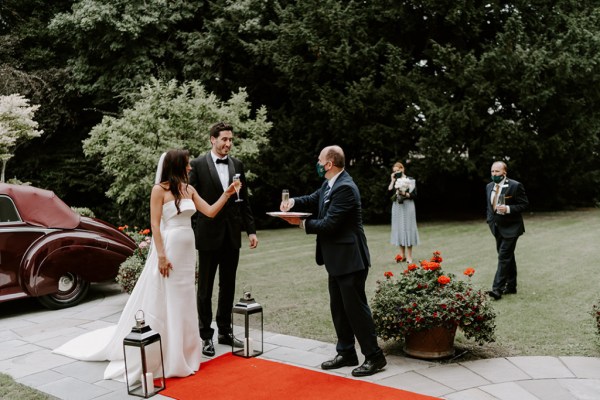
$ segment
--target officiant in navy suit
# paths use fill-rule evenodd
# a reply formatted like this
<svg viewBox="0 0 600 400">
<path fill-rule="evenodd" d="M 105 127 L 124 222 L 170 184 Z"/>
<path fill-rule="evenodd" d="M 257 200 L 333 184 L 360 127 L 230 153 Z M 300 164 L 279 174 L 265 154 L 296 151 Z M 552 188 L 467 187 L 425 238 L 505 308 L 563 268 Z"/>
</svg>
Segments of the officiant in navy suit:
<svg viewBox="0 0 600 400">
<path fill-rule="evenodd" d="M 507 164 L 501 161 L 495 161 L 491 168 L 491 182 L 486 186 L 487 212 L 487 222 L 496 240 L 498 259 L 497 269 L 492 286 L 492 290 L 487 293 L 496 300 L 500 300 L 503 294 L 517 294 L 517 266 L 514 253 L 518 239 L 525 231 L 522 213 L 530 205 L 523 184 L 507 177 Z"/>
<path fill-rule="evenodd" d="M 240 174 L 242 188 L 239 194 L 242 201 L 236 202 L 236 196 L 232 196 L 219 214 L 211 219 L 200 213 L 196 213 L 194 224 L 195 240 L 199 258 L 199 265 L 197 301 L 200 335 L 203 341 L 203 354 L 210 357 L 215 355 L 213 340 L 214 330 L 211 326 L 212 318 L 212 293 L 217 270 L 219 274 L 219 288 L 216 321 L 218 332 L 218 343 L 243 348 L 242 342 L 234 338 L 231 331 L 231 314 L 234 300 L 236 275 L 241 244 L 241 230 L 246 231 L 251 249 L 256 248 L 258 243 L 253 215 L 248 199 L 243 162 L 229 155 L 233 142 L 233 128 L 229 123 L 219 122 L 210 127 L 211 151 L 191 161 L 191 168 L 189 182 L 206 202 L 212 204 L 217 200 L 232 181 L 234 174 Z"/>
<path fill-rule="evenodd" d="M 345 170 L 345 157 L 342 149 L 338 146 L 324 147 L 319 156 L 317 164 L 317 173 L 326 179 L 322 186 L 312 194 L 293 198 L 279 207 L 283 211 L 288 211 L 293 207 L 299 211 L 311 212 L 312 216 L 307 219 L 296 217 L 283 217 L 291 224 L 298 225 L 309 234 L 316 234 L 316 261 L 318 265 L 324 265 L 328 273 L 328 285 L 330 297 L 330 307 L 337 338 L 336 357 L 321 364 L 322 369 L 335 369 L 347 366 L 355 366 L 359 364 L 355 346 L 355 337 L 366 360 L 362 365 L 352 370 L 352 376 L 369 376 L 381 370 L 387 363 L 382 350 L 378 346 L 374 322 L 365 292 L 365 283 L 370 265 L 370 257 L 362 222 L 362 210 L 359 190 L 350 175 Z"/>
</svg>

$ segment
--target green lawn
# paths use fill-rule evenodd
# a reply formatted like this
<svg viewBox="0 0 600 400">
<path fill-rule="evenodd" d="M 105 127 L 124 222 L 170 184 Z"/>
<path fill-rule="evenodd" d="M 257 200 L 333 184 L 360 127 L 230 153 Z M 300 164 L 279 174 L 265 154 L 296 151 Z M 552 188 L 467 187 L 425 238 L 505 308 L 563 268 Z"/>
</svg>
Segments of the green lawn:
<svg viewBox="0 0 600 400">
<path fill-rule="evenodd" d="M 497 314 L 497 342 L 483 347 L 471 344 L 458 335 L 457 346 L 471 357 L 484 357 L 526 355 L 567 355 L 600 356 L 600 348 L 590 311 L 593 303 L 600 294 L 598 278 L 600 231 L 600 209 L 532 214 L 525 216 L 526 232 L 519 240 L 516 253 L 518 268 L 518 294 L 506 296 L 493 303 Z M 243 248 L 238 275 L 238 293 L 246 285 L 251 286 L 256 299 L 264 306 L 265 330 L 330 342 L 336 342 L 328 308 L 327 277 L 324 267 L 318 267 L 314 260 L 315 236 L 306 234 L 300 229 L 282 224 L 283 229 L 259 231 L 259 247 L 254 250 Z M 412 251 L 415 260 L 429 258 L 434 250 L 442 251 L 444 270 L 460 275 L 467 266 L 477 269 L 472 282 L 486 290 L 490 288 L 496 268 L 495 242 L 485 222 L 481 220 L 426 222 L 419 224 L 421 244 Z M 372 298 L 377 280 L 382 278 L 385 271 L 399 271 L 401 267 L 394 260 L 397 249 L 389 243 L 390 225 L 378 225 L 365 227 L 371 254 L 372 266 L 367 285 L 367 298 Z M 386 351 L 400 352 L 399 347 L 386 342 Z"/>
</svg>

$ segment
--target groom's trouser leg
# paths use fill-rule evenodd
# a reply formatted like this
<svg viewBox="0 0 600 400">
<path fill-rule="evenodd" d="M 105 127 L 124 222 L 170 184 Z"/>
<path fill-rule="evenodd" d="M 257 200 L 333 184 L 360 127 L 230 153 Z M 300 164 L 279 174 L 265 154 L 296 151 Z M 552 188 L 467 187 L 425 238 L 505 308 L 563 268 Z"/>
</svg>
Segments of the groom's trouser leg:
<svg viewBox="0 0 600 400">
<path fill-rule="evenodd" d="M 215 330 L 211 328 L 212 316 L 212 295 L 214 282 L 218 265 L 218 261 L 217 252 L 213 251 L 198 251 L 199 266 L 198 273 L 197 310 L 198 309 L 200 335 L 203 340 L 212 339 Z"/>
<path fill-rule="evenodd" d="M 218 304 L 216 318 L 217 325 L 219 334 L 226 334 L 231 333 L 232 315 L 231 316 L 234 301 L 236 281 L 236 275 L 239 259 L 239 249 L 235 249 L 227 248 L 222 251 L 219 260 L 219 283 Z"/>
</svg>

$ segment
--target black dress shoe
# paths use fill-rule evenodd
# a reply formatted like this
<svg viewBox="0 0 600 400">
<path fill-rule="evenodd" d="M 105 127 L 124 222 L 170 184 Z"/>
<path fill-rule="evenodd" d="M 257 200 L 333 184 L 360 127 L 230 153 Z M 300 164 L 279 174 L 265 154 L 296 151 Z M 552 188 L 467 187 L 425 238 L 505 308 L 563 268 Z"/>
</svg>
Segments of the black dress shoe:
<svg viewBox="0 0 600 400">
<path fill-rule="evenodd" d="M 215 356 L 215 351 L 213 343 L 214 342 L 210 339 L 205 339 L 207 340 L 203 340 L 202 354 L 206 356 L 211 357 Z"/>
<path fill-rule="evenodd" d="M 501 299 L 502 295 L 500 292 L 492 290 L 487 292 L 488 295 L 496 300 L 497 300 Z"/>
<path fill-rule="evenodd" d="M 352 375 L 356 377 L 360 377 L 369 376 L 374 374 L 379 371 L 386 366 L 387 362 L 385 357 L 382 352 L 379 355 L 366 359 L 364 363 L 360 367 L 356 368 L 352 371 Z"/>
<path fill-rule="evenodd" d="M 355 366 L 359 364 L 358 359 L 356 355 L 352 356 L 345 356 L 337 354 L 334 359 L 326 361 L 321 364 L 321 368 L 324 370 L 336 369 L 341 368 L 347 366 Z"/>
<path fill-rule="evenodd" d="M 244 347 L 243 342 L 238 339 L 233 337 L 231 333 L 223 335 L 219 334 L 218 337 L 218 343 L 221 344 L 232 346 L 238 348 L 242 348 Z"/>
<path fill-rule="evenodd" d="M 517 293 L 517 289 L 515 288 L 511 289 L 504 289 L 502 292 L 502 294 L 515 294 Z"/>
</svg>

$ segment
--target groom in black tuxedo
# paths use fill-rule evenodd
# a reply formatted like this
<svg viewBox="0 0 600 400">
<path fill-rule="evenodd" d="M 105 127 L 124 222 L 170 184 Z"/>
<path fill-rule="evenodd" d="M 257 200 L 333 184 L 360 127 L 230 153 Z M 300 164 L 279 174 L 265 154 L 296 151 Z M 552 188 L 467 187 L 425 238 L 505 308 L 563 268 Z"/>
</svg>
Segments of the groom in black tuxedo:
<svg viewBox="0 0 600 400">
<path fill-rule="evenodd" d="M 366 360 L 361 366 L 352 370 L 352 376 L 369 376 L 381 370 L 386 364 L 386 359 L 377 342 L 377 336 L 374 323 L 365 292 L 365 285 L 370 265 L 370 255 L 362 223 L 362 210 L 359 190 L 350 175 L 345 170 L 345 157 L 342 149 L 338 146 L 324 147 L 320 154 L 317 163 L 317 173 L 326 179 L 322 186 L 312 194 L 294 198 L 280 205 L 280 209 L 285 212 L 296 206 L 301 210 L 312 212 L 313 216 L 305 220 L 295 217 L 283 217 L 291 224 L 298 225 L 305 230 L 307 234 L 316 234 L 316 261 L 318 265 L 324 265 L 329 275 L 328 280 L 331 313 L 337 337 L 336 357 L 323 363 L 321 367 L 326 370 L 359 365 L 355 347 L 355 337 Z"/>
<path fill-rule="evenodd" d="M 524 186 L 516 180 L 508 179 L 507 174 L 507 165 L 501 161 L 495 161 L 491 168 L 491 175 L 492 181 L 486 186 L 487 206 L 487 222 L 496 240 L 496 246 L 498 254 L 498 262 L 497 269 L 492 286 L 492 290 L 487 293 L 496 300 L 500 300 L 503 294 L 517 294 L 517 267 L 514 253 L 518 239 L 525 231 L 522 213 L 529 205 Z"/>
<path fill-rule="evenodd" d="M 251 249 L 257 248 L 258 242 L 253 215 L 248 199 L 244 167 L 241 161 L 228 155 L 231 149 L 233 140 L 233 127 L 227 123 L 219 122 L 210 128 L 211 151 L 191 161 L 189 181 L 201 197 L 210 204 L 214 203 L 231 183 L 234 174 L 239 174 L 242 185 L 240 193 L 241 202 L 235 202 L 236 196 L 232 197 L 215 218 L 209 218 L 200 213 L 196 213 L 194 227 L 196 248 L 199 256 L 198 295 L 197 301 L 200 335 L 203 341 L 203 354 L 210 357 L 215 355 L 213 340 L 214 330 L 211 326 L 212 318 L 212 296 L 215 277 L 218 269 L 219 275 L 219 289 L 216 322 L 218 330 L 218 343 L 243 348 L 243 343 L 233 337 L 231 329 L 231 315 L 235 293 L 235 282 L 241 244 L 241 229 L 247 232 Z"/>
</svg>

